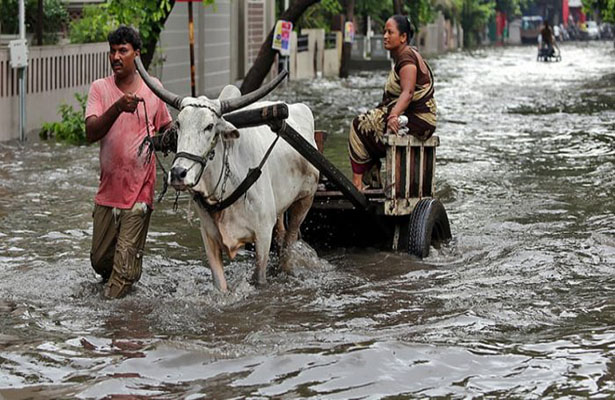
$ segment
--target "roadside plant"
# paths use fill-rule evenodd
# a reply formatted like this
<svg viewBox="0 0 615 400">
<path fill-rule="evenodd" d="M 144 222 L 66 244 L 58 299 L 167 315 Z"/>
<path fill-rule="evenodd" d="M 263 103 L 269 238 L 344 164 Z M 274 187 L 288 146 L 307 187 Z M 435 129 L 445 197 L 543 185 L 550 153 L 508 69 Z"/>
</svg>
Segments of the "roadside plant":
<svg viewBox="0 0 615 400">
<path fill-rule="evenodd" d="M 74 95 L 78 102 L 80 107 L 76 110 L 70 105 L 64 103 L 59 106 L 59 113 L 62 118 L 60 122 L 47 122 L 43 123 L 39 136 L 43 139 L 48 139 L 55 138 L 57 141 L 75 145 L 87 144 L 85 129 L 85 110 L 87 102 L 87 95 L 76 93 Z"/>
</svg>

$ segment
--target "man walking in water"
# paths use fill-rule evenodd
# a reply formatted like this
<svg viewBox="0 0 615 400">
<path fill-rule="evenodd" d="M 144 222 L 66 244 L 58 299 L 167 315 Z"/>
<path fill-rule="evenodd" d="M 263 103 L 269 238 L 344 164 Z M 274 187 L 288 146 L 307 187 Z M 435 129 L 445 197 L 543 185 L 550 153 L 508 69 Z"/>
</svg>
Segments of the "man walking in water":
<svg viewBox="0 0 615 400">
<path fill-rule="evenodd" d="M 156 165 L 153 159 L 154 155 L 147 152 L 142 156 L 138 155 L 139 147 L 148 134 L 165 130 L 172 120 L 165 104 L 149 90 L 136 71 L 135 58 L 140 55 L 141 40 L 137 31 L 131 27 L 122 26 L 108 35 L 109 60 L 114 73 L 110 76 L 97 80 L 91 85 L 86 110 L 86 136 L 90 143 L 100 141 L 100 182 L 95 201 L 91 259 L 92 267 L 102 278 L 105 284 L 104 295 L 109 298 L 123 297 L 139 279 L 141 275 L 143 251 L 153 205 L 153 197 L 156 175 Z"/>
</svg>

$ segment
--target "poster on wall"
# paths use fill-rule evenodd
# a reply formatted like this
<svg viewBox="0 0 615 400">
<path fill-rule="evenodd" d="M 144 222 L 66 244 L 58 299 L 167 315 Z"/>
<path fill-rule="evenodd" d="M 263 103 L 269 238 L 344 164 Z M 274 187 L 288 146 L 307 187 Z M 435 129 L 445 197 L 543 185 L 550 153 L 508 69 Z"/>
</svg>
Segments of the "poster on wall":
<svg viewBox="0 0 615 400">
<path fill-rule="evenodd" d="M 353 43 L 355 31 L 354 30 L 354 26 L 352 22 L 349 21 L 345 23 L 344 30 L 344 42 L 349 43 Z"/>
<path fill-rule="evenodd" d="M 293 27 L 292 22 L 283 20 L 278 20 L 275 27 L 273 39 L 272 44 L 272 49 L 280 51 L 280 55 L 286 56 L 290 55 L 291 39 L 291 34 Z"/>
</svg>

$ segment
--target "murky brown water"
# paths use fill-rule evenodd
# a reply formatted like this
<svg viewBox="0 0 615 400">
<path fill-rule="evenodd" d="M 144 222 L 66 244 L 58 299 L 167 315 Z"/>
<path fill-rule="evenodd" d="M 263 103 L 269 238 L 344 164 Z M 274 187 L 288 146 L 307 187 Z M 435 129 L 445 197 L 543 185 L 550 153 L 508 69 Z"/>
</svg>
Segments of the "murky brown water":
<svg viewBox="0 0 615 400">
<path fill-rule="evenodd" d="M 89 264 L 92 201 L 97 185 L 97 146 L 77 148 L 39 141 L 0 143 L 0 398 L 99 398 L 109 395 L 131 394 L 169 399 L 224 398 L 324 398 L 328 399 L 406 397 L 615 397 L 615 93 L 614 55 L 612 43 L 565 44 L 562 63 L 537 63 L 531 46 L 451 54 L 432 61 L 437 78 L 441 144 L 437 172 L 438 193 L 448 211 L 455 240 L 423 261 L 371 249 L 341 249 L 317 255 L 306 244 L 297 248 L 295 276 L 274 276 L 266 289 L 256 289 L 247 282 L 252 272 L 252 254 L 245 252 L 225 269 L 233 291 L 225 296 L 213 290 L 195 219 L 189 226 L 184 197 L 176 214 L 170 196 L 158 206 L 152 221 L 142 279 L 134 293 L 119 301 L 104 301 L 98 281 Z M 318 80 L 293 84 L 276 95 L 284 100 L 303 99 L 314 109 L 319 127 L 331 132 L 327 155 L 346 170 L 345 136 L 351 116 L 378 101 L 385 73 L 355 75 L 347 80 Z"/>
</svg>

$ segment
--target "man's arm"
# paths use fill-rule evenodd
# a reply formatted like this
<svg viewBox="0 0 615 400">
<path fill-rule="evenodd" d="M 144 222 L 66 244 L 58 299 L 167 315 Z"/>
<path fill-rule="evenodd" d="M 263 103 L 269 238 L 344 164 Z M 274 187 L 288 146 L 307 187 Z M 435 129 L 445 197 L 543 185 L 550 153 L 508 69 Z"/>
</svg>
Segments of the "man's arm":
<svg viewBox="0 0 615 400">
<path fill-rule="evenodd" d="M 140 98 L 134 94 L 127 93 L 119 99 L 100 116 L 91 116 L 86 119 L 86 138 L 90 144 L 97 141 L 104 137 L 122 112 L 134 112 L 136 109 Z"/>
<path fill-rule="evenodd" d="M 170 152 L 177 153 L 177 134 L 176 125 L 171 120 L 170 122 L 160 128 L 160 129 L 153 139 L 154 145 L 155 150 L 163 152 L 165 156 Z"/>
</svg>

